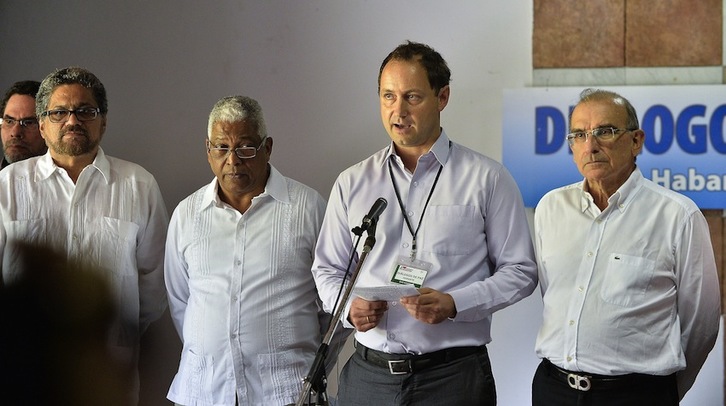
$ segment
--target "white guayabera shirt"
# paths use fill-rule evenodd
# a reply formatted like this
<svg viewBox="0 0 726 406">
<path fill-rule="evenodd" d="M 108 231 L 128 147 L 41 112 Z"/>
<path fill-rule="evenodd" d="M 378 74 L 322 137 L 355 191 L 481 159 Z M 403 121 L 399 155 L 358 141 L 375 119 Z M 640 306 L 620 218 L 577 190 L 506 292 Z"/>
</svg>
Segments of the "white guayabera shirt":
<svg viewBox="0 0 726 406">
<path fill-rule="evenodd" d="M 109 338 L 113 351 L 135 365 L 140 334 L 153 321 L 159 318 L 167 307 L 163 279 L 163 252 L 168 216 L 159 188 L 153 176 L 139 165 L 108 156 L 100 148 L 93 163 L 84 168 L 75 185 L 64 169 L 55 165 L 49 153 L 12 164 L 0 172 L 0 248 L 2 255 L 2 282 L 7 284 L 19 277 L 23 269 L 17 243 L 30 243 L 50 248 L 70 261 L 99 272 L 107 278 L 120 314 L 112 325 Z"/>
<path fill-rule="evenodd" d="M 172 317 L 183 344 L 180 365 L 168 394 L 170 400 L 187 406 L 206 405 L 235 405 L 235 395 L 241 405 L 282 405 L 295 403 L 302 392 L 302 381 L 312 364 L 324 330 L 326 317 L 319 309 L 317 293 L 311 272 L 313 253 L 325 207 L 324 199 L 313 189 L 282 175 L 270 165 L 270 175 L 264 192 L 252 199 L 251 207 L 243 214 L 219 200 L 217 178 L 181 202 L 172 215 L 166 249 L 165 273 Z"/>
</svg>

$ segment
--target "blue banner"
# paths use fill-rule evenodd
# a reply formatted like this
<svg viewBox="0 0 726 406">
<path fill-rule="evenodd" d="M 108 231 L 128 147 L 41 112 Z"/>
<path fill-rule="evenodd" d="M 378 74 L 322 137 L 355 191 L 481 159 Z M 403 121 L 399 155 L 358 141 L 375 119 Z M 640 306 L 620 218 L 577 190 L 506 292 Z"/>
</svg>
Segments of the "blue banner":
<svg viewBox="0 0 726 406">
<path fill-rule="evenodd" d="M 630 101 L 636 109 L 645 137 L 643 151 L 637 158 L 637 164 L 644 176 L 663 186 L 688 196 L 702 209 L 726 209 L 726 135 L 723 130 L 726 117 L 726 85 L 678 86 L 651 86 L 597 87 L 617 92 Z M 549 190 L 582 180 L 565 138 L 569 128 L 569 113 L 579 99 L 579 93 L 586 87 L 559 87 L 555 88 L 529 88 L 504 90 L 503 116 L 503 162 L 518 183 L 527 207 L 535 207 L 540 198 Z"/>
</svg>

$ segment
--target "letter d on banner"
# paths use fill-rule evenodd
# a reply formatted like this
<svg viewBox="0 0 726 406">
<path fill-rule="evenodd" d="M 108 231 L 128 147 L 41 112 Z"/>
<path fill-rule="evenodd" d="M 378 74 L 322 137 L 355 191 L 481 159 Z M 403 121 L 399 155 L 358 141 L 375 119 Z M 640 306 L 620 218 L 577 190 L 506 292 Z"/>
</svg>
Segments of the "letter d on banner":
<svg viewBox="0 0 726 406">
<path fill-rule="evenodd" d="M 535 108 L 535 154 L 542 155 L 554 154 L 561 148 L 565 141 L 566 129 L 566 124 L 564 115 L 556 108 L 549 106 L 540 106 Z M 552 124 L 550 132 L 550 123 Z"/>
</svg>

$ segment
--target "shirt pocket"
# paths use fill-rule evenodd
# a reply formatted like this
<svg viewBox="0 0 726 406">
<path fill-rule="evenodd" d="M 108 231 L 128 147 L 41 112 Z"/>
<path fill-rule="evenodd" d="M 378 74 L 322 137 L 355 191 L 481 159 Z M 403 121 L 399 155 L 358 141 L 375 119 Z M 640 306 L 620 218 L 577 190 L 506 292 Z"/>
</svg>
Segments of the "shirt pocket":
<svg viewBox="0 0 726 406">
<path fill-rule="evenodd" d="M 476 206 L 451 205 L 447 206 L 429 206 L 424 218 L 426 224 L 421 249 L 441 255 L 467 255 L 478 249 L 483 249 L 485 243 L 484 238 L 484 221 Z"/>
<path fill-rule="evenodd" d="M 170 392 L 175 392 L 190 403 L 213 404 L 212 396 L 213 390 L 212 384 L 213 378 L 213 362 L 211 357 L 204 357 L 196 354 L 192 351 L 188 349 L 182 352 L 179 370 L 174 379 L 172 385 Z"/>
<path fill-rule="evenodd" d="M 655 269 L 655 261 L 641 257 L 623 254 L 613 253 L 608 258 L 602 285 L 601 296 L 604 301 L 616 305 L 623 307 L 630 307 L 635 306 L 643 302 L 646 293 L 653 277 Z"/>
<path fill-rule="evenodd" d="M 297 397 L 302 389 L 302 381 L 304 377 L 301 372 L 307 367 L 308 361 L 312 362 L 312 358 L 304 356 L 302 350 L 298 349 L 292 349 L 275 353 L 259 354 L 257 358 L 263 388 L 263 398 L 267 404 L 281 404 Z"/>
</svg>

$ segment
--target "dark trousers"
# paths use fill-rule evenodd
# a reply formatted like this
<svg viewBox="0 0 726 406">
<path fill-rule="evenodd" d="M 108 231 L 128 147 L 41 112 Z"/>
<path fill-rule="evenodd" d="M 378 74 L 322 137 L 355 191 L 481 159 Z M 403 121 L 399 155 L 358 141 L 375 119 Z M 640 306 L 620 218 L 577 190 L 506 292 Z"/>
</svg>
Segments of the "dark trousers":
<svg viewBox="0 0 726 406">
<path fill-rule="evenodd" d="M 432 406 L 451 405 L 464 406 L 468 405 L 487 406 L 496 406 L 495 384 L 486 347 L 482 346 L 480 351 L 452 360 L 445 360 L 422 369 L 403 374 L 392 374 L 388 368 L 376 364 L 364 358 L 360 351 L 356 351 L 345 365 L 339 378 L 338 401 L 339 406 L 399 405 Z"/>
<path fill-rule="evenodd" d="M 679 404 L 679 399 L 675 374 L 664 376 L 639 375 L 635 374 L 620 378 L 616 381 L 607 381 L 599 385 L 597 378 L 593 379 L 590 390 L 584 391 L 570 387 L 562 373 L 546 360 L 542 361 L 537 369 L 532 384 L 532 406 L 675 406 Z"/>
</svg>

